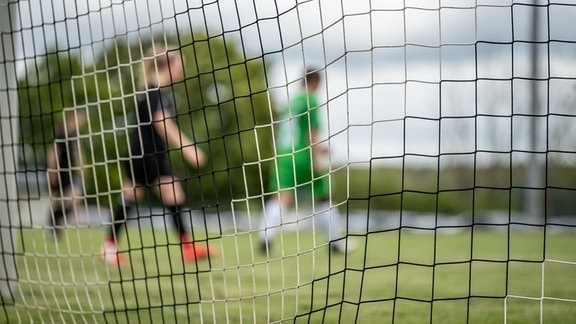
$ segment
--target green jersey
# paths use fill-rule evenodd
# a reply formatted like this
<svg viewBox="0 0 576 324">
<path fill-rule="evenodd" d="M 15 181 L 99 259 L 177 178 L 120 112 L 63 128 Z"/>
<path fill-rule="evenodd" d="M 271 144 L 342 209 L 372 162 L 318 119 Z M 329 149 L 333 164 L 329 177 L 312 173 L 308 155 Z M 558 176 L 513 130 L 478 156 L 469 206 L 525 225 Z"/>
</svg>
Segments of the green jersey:
<svg viewBox="0 0 576 324">
<path fill-rule="evenodd" d="M 320 125 L 317 107 L 318 103 L 316 97 L 311 93 L 302 92 L 293 99 L 284 112 L 280 116 L 281 120 L 276 137 L 277 152 L 281 154 L 285 154 L 301 150 L 310 146 L 310 137 L 311 131 L 318 130 Z"/>
<path fill-rule="evenodd" d="M 276 143 L 277 159 L 272 168 L 269 189 L 272 192 L 283 189 L 296 188 L 307 191 L 311 191 L 315 200 L 322 199 L 328 196 L 328 180 L 326 175 L 313 169 L 312 151 L 310 145 L 310 137 L 312 132 L 320 129 L 320 119 L 317 107 L 317 98 L 311 93 L 302 92 L 293 99 L 281 116 L 276 135 Z"/>
</svg>

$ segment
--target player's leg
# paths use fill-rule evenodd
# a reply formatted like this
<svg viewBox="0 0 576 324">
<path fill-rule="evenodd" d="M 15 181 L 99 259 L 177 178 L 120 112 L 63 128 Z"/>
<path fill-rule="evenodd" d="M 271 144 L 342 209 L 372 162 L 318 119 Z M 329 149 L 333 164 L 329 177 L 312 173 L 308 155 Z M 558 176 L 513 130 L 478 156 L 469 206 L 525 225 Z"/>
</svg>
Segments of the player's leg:
<svg viewBox="0 0 576 324">
<path fill-rule="evenodd" d="M 82 196 L 80 188 L 77 188 L 74 183 L 70 183 L 63 191 L 63 195 L 60 199 L 61 202 L 57 205 L 59 206 L 58 212 L 55 211 L 56 228 L 58 231 L 58 235 L 61 236 L 62 231 L 63 227 L 65 227 L 70 215 L 75 215 L 76 210 L 76 206 L 79 202 Z"/>
<path fill-rule="evenodd" d="M 60 172 L 59 175 L 51 187 L 51 198 L 52 196 L 51 208 L 48 213 L 48 225 L 52 235 L 55 239 L 59 239 L 62 233 L 62 229 L 61 225 L 65 217 L 69 213 L 67 199 L 72 193 L 72 185 L 68 172 Z"/>
<path fill-rule="evenodd" d="M 344 252 L 347 250 L 346 241 L 342 239 L 343 237 L 343 228 L 341 219 L 339 213 L 338 208 L 331 206 L 329 199 L 325 199 L 315 203 L 314 210 L 315 215 L 314 218 L 316 227 L 328 241 L 332 250 L 336 252 Z"/>
<path fill-rule="evenodd" d="M 123 256 L 117 253 L 117 246 L 118 238 L 126 223 L 128 214 L 135 204 L 144 194 L 146 190 L 142 187 L 135 187 L 131 179 L 124 180 L 122 193 L 119 197 L 111 216 L 111 220 L 112 222 L 107 231 L 104 244 L 101 251 L 101 257 L 104 262 L 108 263 L 119 264 L 124 262 Z"/>
<path fill-rule="evenodd" d="M 271 169 L 270 174 L 269 192 L 274 193 L 267 201 L 264 207 L 264 212 L 260 221 L 259 248 L 261 252 L 265 253 L 271 250 L 271 246 L 274 239 L 278 234 L 281 229 L 282 221 L 282 216 L 285 215 L 293 201 L 293 192 L 295 184 L 295 176 L 292 156 L 285 156 L 277 158 L 275 163 Z"/>
<path fill-rule="evenodd" d="M 175 180 L 172 176 L 161 176 L 153 186 L 155 192 L 161 200 L 163 205 L 169 209 L 176 229 L 180 237 L 188 234 L 184 228 L 181 210 L 185 202 L 185 193 L 180 183 Z"/>
<path fill-rule="evenodd" d="M 54 239 L 59 239 L 61 235 L 62 229 L 60 228 L 60 224 L 64 216 L 64 209 L 63 204 L 64 204 L 59 188 L 55 189 L 52 189 L 51 207 L 48 211 L 47 220 L 48 227 L 51 235 Z"/>
<path fill-rule="evenodd" d="M 268 199 L 265 205 L 264 215 L 261 219 L 261 223 L 260 227 L 262 230 L 260 233 L 260 243 L 259 249 L 264 253 L 271 251 L 273 239 L 277 236 L 281 229 L 283 216 L 288 212 L 289 208 L 293 201 L 293 195 L 291 191 L 284 190 Z"/>
<path fill-rule="evenodd" d="M 128 177 L 123 180 L 121 194 L 118 198 L 111 215 L 111 225 L 108 229 L 106 236 L 106 241 L 115 245 L 122 230 L 127 220 L 128 215 L 136 203 L 144 196 L 146 189 L 150 183 L 149 178 L 154 175 L 156 168 L 154 164 L 149 163 L 148 159 L 144 158 L 140 158 L 125 161 L 123 166 Z"/>
<path fill-rule="evenodd" d="M 348 246 L 347 241 L 343 239 L 344 231 L 344 227 L 337 207 L 332 206 L 329 198 L 330 194 L 328 174 L 319 174 L 315 176 L 313 183 L 314 211 L 313 209 L 314 215 L 315 226 L 323 235 L 328 241 L 332 250 L 341 253 L 351 250 L 351 246 Z"/>
<path fill-rule="evenodd" d="M 154 187 L 164 206 L 168 208 L 173 219 L 174 225 L 182 244 L 182 252 L 184 260 L 191 262 L 208 256 L 215 253 L 215 248 L 194 243 L 192 234 L 187 231 L 185 227 L 184 217 L 181 210 L 185 202 L 185 193 L 180 182 L 178 182 L 171 176 L 161 176 Z"/>
<path fill-rule="evenodd" d="M 81 186 L 73 182 L 67 182 L 68 184 L 63 188 L 62 192 L 57 193 L 58 198 L 53 201 L 53 210 L 54 212 L 53 217 L 50 217 L 51 225 L 55 238 L 59 239 L 62 235 L 63 229 L 67 224 L 71 215 L 76 215 L 76 206 L 80 203 L 83 198 L 83 191 Z M 74 223 L 78 223 L 78 219 L 76 219 Z"/>
<path fill-rule="evenodd" d="M 79 177 L 70 185 L 66 195 L 68 198 L 65 203 L 65 211 L 64 218 L 67 219 L 72 214 L 75 218 L 74 223 L 78 225 L 79 221 L 77 218 L 77 209 L 79 205 L 83 202 L 85 198 L 84 193 L 83 186 Z"/>
<path fill-rule="evenodd" d="M 144 187 L 135 185 L 132 180 L 126 179 L 123 183 L 123 187 L 122 194 L 118 198 L 116 205 L 112 213 L 112 225 L 109 229 L 107 238 L 114 242 L 116 242 L 127 220 L 128 215 L 138 200 L 139 201 L 145 193 Z"/>
</svg>

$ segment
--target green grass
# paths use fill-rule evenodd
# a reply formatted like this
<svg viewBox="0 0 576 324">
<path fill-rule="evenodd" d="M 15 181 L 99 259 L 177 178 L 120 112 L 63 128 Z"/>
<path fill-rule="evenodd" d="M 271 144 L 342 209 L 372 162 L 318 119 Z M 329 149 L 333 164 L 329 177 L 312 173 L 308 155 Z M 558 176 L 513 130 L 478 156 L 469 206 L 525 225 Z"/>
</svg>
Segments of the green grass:
<svg viewBox="0 0 576 324">
<path fill-rule="evenodd" d="M 184 265 L 174 236 L 163 231 L 142 230 L 131 227 L 120 248 L 129 251 L 130 265 L 120 267 L 103 265 L 97 257 L 103 234 L 100 229 L 70 229 L 58 244 L 48 239 L 44 230 L 23 230 L 18 265 L 20 281 L 18 293 L 14 301 L 5 301 L 0 314 L 0 322 L 209 322 L 277 322 L 408 323 L 502 323 L 505 319 L 510 323 L 548 323 L 571 323 L 576 316 L 576 237 L 572 234 L 546 234 L 542 231 L 522 232 L 468 230 L 454 235 L 395 230 L 353 237 L 358 248 L 347 256 L 331 254 L 326 246 L 314 239 L 310 232 L 289 233 L 277 239 L 270 258 L 256 252 L 257 238 L 254 233 L 226 233 L 220 238 L 209 240 L 220 252 L 210 260 Z"/>
</svg>

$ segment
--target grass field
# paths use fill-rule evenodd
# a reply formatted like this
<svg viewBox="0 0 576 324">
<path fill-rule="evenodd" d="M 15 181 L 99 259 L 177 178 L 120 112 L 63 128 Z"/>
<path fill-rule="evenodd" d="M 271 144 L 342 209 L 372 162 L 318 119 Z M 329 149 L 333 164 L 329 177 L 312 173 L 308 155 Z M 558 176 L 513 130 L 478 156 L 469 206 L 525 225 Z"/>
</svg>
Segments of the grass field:
<svg viewBox="0 0 576 324">
<path fill-rule="evenodd" d="M 100 229 L 70 229 L 59 243 L 46 239 L 46 231 L 27 229 L 22 231 L 18 268 L 20 281 L 18 294 L 13 301 L 5 301 L 0 312 L 0 322 L 178 322 L 207 323 L 220 322 L 375 323 L 465 323 L 541 323 L 573 323 L 576 316 L 576 237 L 573 233 L 555 234 L 538 231 L 488 231 L 469 228 L 457 234 L 397 230 L 353 236 L 357 249 L 345 256 L 333 254 L 308 231 L 300 233 L 290 232 L 278 239 L 269 258 L 256 251 L 257 240 L 254 233 L 228 233 L 208 241 L 219 249 L 219 254 L 211 259 L 192 264 L 183 264 L 175 238 L 165 232 L 132 227 L 122 241 L 121 248 L 129 251 L 130 265 L 120 267 L 101 264 L 97 256 L 103 235 Z"/>
</svg>

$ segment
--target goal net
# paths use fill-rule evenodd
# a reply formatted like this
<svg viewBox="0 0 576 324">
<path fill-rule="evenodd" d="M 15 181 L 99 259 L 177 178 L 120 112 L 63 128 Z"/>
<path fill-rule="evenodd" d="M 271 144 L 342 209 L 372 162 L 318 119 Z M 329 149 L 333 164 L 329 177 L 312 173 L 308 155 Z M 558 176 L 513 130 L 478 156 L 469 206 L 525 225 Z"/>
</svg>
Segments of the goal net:
<svg viewBox="0 0 576 324">
<path fill-rule="evenodd" d="M 574 108 L 576 104 L 576 36 L 571 25 L 576 9 L 574 1 L 430 0 L 376 1 L 232 1 L 0 0 L 0 322 L 368 322 L 513 322 L 562 323 L 576 319 L 576 205 L 573 198 L 576 188 Z M 197 246 L 210 246 L 208 258 L 196 253 L 193 263 L 185 253 L 186 242 L 176 232 L 173 214 L 183 216 L 181 225 Z M 162 151 L 166 166 L 157 160 L 140 174 L 133 161 L 147 155 L 134 150 L 135 137 L 142 152 L 147 147 Z M 125 222 L 122 232 L 113 231 L 118 254 L 111 260 L 105 249 L 110 228 Z M 191 166 L 188 139 L 206 155 L 206 164 Z M 155 106 L 147 72 L 160 83 L 162 98 Z M 180 55 L 177 63 L 160 61 L 154 49 Z M 150 142 L 146 132 L 151 129 L 164 143 Z M 139 198 L 129 209 L 127 196 Z"/>
</svg>

